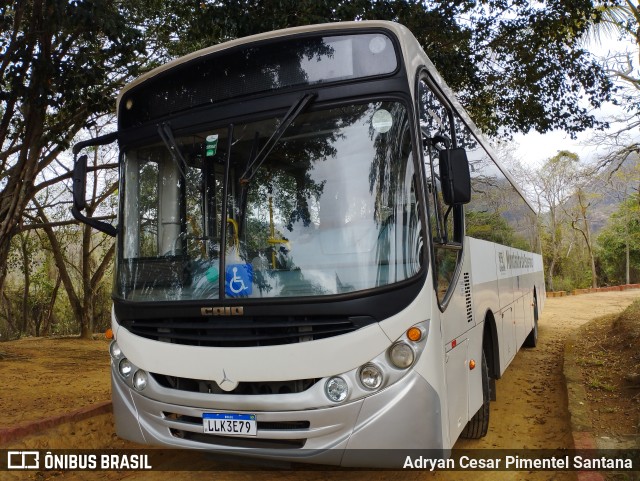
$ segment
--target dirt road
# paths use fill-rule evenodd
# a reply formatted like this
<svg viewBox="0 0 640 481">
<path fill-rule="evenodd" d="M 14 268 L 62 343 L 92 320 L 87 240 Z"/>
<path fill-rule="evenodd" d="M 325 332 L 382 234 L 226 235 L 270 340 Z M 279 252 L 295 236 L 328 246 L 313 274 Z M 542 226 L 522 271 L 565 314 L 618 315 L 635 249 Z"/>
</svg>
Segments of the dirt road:
<svg viewBox="0 0 640 481">
<path fill-rule="evenodd" d="M 539 346 L 535 349 L 522 349 L 497 385 L 497 401 L 492 403 L 490 428 L 487 436 L 479 441 L 458 441 L 456 448 L 488 449 L 493 448 L 526 449 L 567 449 L 572 447 L 566 391 L 562 373 L 563 345 L 568 333 L 592 318 L 621 311 L 635 299 L 640 298 L 640 291 L 625 291 L 548 299 L 539 326 Z M 315 480 L 328 479 L 373 481 L 392 480 L 454 480 L 473 477 L 474 481 L 495 480 L 575 480 L 575 473 L 534 472 L 478 472 L 470 473 L 450 472 L 430 473 L 426 472 L 306 471 L 294 470 L 277 472 L 235 471 L 216 471 L 216 465 L 211 465 L 211 472 L 182 472 L 172 475 L 168 472 L 134 473 L 98 472 L 33 473 L 16 479 L 36 479 L 77 480 L 92 479 L 109 480 L 124 479 L 139 480 L 176 479 L 192 481 L 205 479 L 228 480 L 291 480 L 296 479 Z M 62 426 L 12 443 L 11 448 L 81 448 L 136 447 L 114 437 L 111 415 L 102 415 L 86 421 Z M 67 386 L 70 395 L 62 396 L 61 401 L 48 394 L 46 383 L 33 391 L 30 396 L 48 400 L 54 409 L 76 407 L 73 389 L 86 390 L 94 385 L 99 393 L 90 398 L 102 396 L 108 369 L 104 366 L 97 372 L 85 373 L 90 378 L 78 383 L 70 382 Z M 3 395 L 0 399 L 9 412 L 21 411 L 20 406 L 29 405 L 28 399 L 8 399 Z M 0 372 L 15 372 L 7 366 L 8 358 L 0 362 Z M 19 347 L 9 346 L 12 355 L 19 356 Z M 101 342 L 95 345 L 96 353 L 105 348 L 105 344 Z M 19 418 L 25 419 L 33 416 L 23 413 Z M 94 377 L 102 379 L 102 383 L 93 382 Z M 19 382 L 15 375 L 10 382 Z M 30 363 L 37 364 L 35 355 Z"/>
</svg>

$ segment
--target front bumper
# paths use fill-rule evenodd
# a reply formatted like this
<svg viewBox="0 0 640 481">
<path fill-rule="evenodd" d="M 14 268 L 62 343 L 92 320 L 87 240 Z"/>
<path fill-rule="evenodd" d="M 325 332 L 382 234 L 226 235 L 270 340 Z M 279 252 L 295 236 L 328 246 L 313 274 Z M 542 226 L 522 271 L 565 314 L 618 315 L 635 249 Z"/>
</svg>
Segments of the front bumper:
<svg viewBox="0 0 640 481">
<path fill-rule="evenodd" d="M 112 392 L 116 431 L 119 437 L 139 443 L 266 458 L 285 461 L 363 467 L 401 467 L 408 450 L 443 449 L 440 400 L 435 390 L 416 372 L 412 371 L 399 381 L 381 391 L 359 400 L 325 408 L 295 410 L 295 402 L 277 403 L 289 408 L 270 411 L 266 410 L 222 407 L 209 395 L 202 393 L 185 393 L 183 404 L 178 404 L 176 393 L 166 396 L 162 396 L 162 390 L 153 390 L 154 399 L 145 396 L 129 387 L 116 372 L 112 369 Z M 203 433 L 202 413 L 216 411 L 249 412 L 257 415 L 258 435 L 250 437 L 212 435 Z M 255 407 L 263 396 L 247 396 Z M 270 395 L 269 398 L 281 398 L 288 395 Z"/>
</svg>

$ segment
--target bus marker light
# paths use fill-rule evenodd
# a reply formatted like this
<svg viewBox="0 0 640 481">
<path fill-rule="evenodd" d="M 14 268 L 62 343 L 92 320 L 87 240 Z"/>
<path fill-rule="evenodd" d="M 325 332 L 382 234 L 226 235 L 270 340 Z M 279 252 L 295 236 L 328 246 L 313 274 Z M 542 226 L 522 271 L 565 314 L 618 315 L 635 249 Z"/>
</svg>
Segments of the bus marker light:
<svg viewBox="0 0 640 481">
<path fill-rule="evenodd" d="M 455 348 L 457 344 L 457 340 L 454 339 L 451 343 L 451 347 L 454 348 Z"/>
<path fill-rule="evenodd" d="M 469 369 L 472 370 L 476 367 L 476 363 L 473 359 L 469 361 Z"/>
<path fill-rule="evenodd" d="M 113 332 L 111 328 L 110 328 L 105 331 L 105 338 L 110 340 L 113 339 Z"/>
<path fill-rule="evenodd" d="M 407 337 L 410 341 L 417 342 L 421 340 L 422 336 L 422 330 L 417 327 L 412 327 L 408 329 L 407 333 Z"/>
</svg>

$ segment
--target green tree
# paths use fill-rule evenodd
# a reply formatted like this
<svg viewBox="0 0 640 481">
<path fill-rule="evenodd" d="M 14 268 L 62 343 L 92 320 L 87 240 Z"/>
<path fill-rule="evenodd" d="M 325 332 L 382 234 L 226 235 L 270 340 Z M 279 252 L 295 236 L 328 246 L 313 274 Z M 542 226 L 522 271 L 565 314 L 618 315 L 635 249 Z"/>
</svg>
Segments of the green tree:
<svg viewBox="0 0 640 481">
<path fill-rule="evenodd" d="M 590 110 L 610 97 L 610 84 L 602 68 L 595 63 L 577 41 L 594 18 L 601 18 L 590 0 L 527 2 L 516 0 L 456 1 L 374 0 L 335 1 L 289 0 L 274 2 L 263 0 L 190 0 L 89 0 L 14 0 L 0 5 L 0 216 L 0 291 L 4 283 L 9 246 L 29 201 L 51 182 L 36 183 L 39 174 L 56 160 L 80 130 L 95 121 L 98 116 L 113 109 L 115 94 L 124 83 L 143 70 L 182 54 L 229 39 L 284 27 L 342 20 L 382 19 L 403 22 L 414 32 L 447 82 L 455 89 L 476 122 L 490 134 L 520 131 L 563 129 L 572 134 L 598 124 Z"/>
<path fill-rule="evenodd" d="M 490 241 L 524 250 L 530 250 L 531 246 L 527 240 L 517 234 L 514 229 L 504 218 L 498 211 L 490 212 L 472 211 L 466 213 L 466 220 L 465 231 L 468 236 L 476 238 Z"/>
<path fill-rule="evenodd" d="M 622 284 L 628 282 L 640 282 L 640 198 L 639 194 L 634 194 L 621 203 L 616 211 L 611 216 L 606 226 L 601 232 L 597 239 L 598 247 L 598 257 L 604 282 L 608 284 Z M 625 260 L 628 256 L 629 262 L 629 278 L 626 273 L 627 269 Z"/>
<path fill-rule="evenodd" d="M 64 220 L 68 214 L 67 204 L 59 201 L 67 190 L 61 185 L 56 185 L 47 190 L 46 194 L 32 199 L 31 203 L 35 208 L 35 216 L 30 213 L 24 214 L 33 223 L 28 227 L 37 228 L 43 235 L 42 243 L 49 252 L 55 264 L 77 326 L 79 327 L 81 337 L 88 338 L 92 336 L 99 318 L 99 311 L 109 311 L 108 307 L 99 304 L 101 297 L 100 292 L 104 287 L 103 279 L 109 271 L 115 251 L 115 244 L 113 238 L 94 230 L 88 225 L 78 226 Z M 111 205 L 110 212 L 106 201 L 113 201 L 113 194 L 117 186 L 117 180 L 113 172 L 98 178 L 99 170 L 93 169 L 93 176 L 87 190 L 87 214 L 92 217 L 100 209 L 115 216 L 115 205 Z M 106 147 L 101 149 L 92 149 L 91 158 L 93 167 L 97 167 L 101 161 L 108 163 L 115 154 L 115 149 Z M 46 205 L 57 206 L 48 209 Z"/>
<path fill-rule="evenodd" d="M 42 241 L 34 231 L 22 231 L 14 237 L 8 261 L 8 268 L 14 274 L 8 282 L 12 287 L 5 289 L 3 304 L 4 309 L 0 311 L 0 319 L 4 325 L 4 331 L 11 337 L 19 337 L 23 335 L 38 335 L 48 330 L 53 318 L 53 308 L 56 301 L 60 282 L 60 277 L 47 250 L 42 250 Z"/>
<path fill-rule="evenodd" d="M 145 54 L 141 31 L 135 28 L 126 2 L 104 0 L 80 1 L 56 0 L 13 0 L 0 6 L 0 146 L 0 290 L 6 276 L 6 263 L 11 239 L 16 233 L 25 208 L 40 188 L 35 184 L 39 174 L 69 147 L 71 140 L 98 115 L 113 109 L 115 95 L 125 80 L 136 74 L 138 55 Z"/>
<path fill-rule="evenodd" d="M 635 156 L 614 169 L 616 170 L 609 173 L 605 186 L 607 194 L 613 201 L 619 204 L 627 200 L 636 193 L 640 192 L 640 160 Z M 625 283 L 630 284 L 630 253 L 632 240 L 629 235 L 625 234 L 624 238 L 625 248 Z M 627 209 L 624 212 L 624 220 L 625 229 L 627 229 L 630 221 L 631 210 Z"/>
<path fill-rule="evenodd" d="M 393 20 L 404 24 L 414 33 L 440 73 L 457 94 L 475 122 L 489 134 L 536 130 L 544 132 L 559 128 L 574 134 L 598 123 L 590 110 L 609 97 L 610 83 L 603 70 L 583 47 L 579 40 L 592 21 L 598 22 L 602 16 L 590 0 L 531 2 L 492 0 L 478 2 L 469 0 L 441 1 L 398 0 L 380 1 L 368 0 L 340 1 L 286 0 L 275 2 L 264 0 L 230 0 L 190 2 L 169 0 L 158 6 L 161 18 L 154 31 L 165 40 L 165 48 L 157 49 L 166 59 L 235 38 L 287 27 L 344 20 Z"/>
<path fill-rule="evenodd" d="M 583 41 L 587 42 L 592 41 L 598 43 L 603 43 L 612 37 L 628 37 L 634 39 L 636 44 L 640 44 L 640 32 L 637 27 L 640 22 L 640 12 L 637 5 L 628 0 L 625 0 L 619 3 L 609 2 L 601 2 L 594 8 L 599 15 L 593 17 L 594 21 L 589 23 L 583 35 Z"/>
<path fill-rule="evenodd" d="M 582 38 L 584 44 L 592 42 L 604 45 L 612 38 L 628 40 L 635 44 L 635 48 L 620 52 L 610 53 L 602 62 L 609 77 L 616 88 L 613 98 L 616 103 L 623 107 L 624 112 L 609 119 L 611 130 L 597 132 L 591 141 L 607 152 L 600 159 L 600 167 L 612 165 L 617 169 L 628 159 L 640 152 L 640 144 L 637 137 L 637 130 L 640 125 L 640 73 L 638 69 L 640 58 L 640 5 L 627 0 L 613 2 L 603 1 L 596 6 L 599 21 L 590 23 Z"/>
<path fill-rule="evenodd" d="M 566 206 L 565 211 L 569 217 L 571 228 L 580 233 L 587 251 L 589 264 L 591 273 L 591 288 L 598 288 L 598 279 L 596 265 L 596 257 L 592 235 L 591 218 L 591 207 L 599 195 L 589 190 L 589 186 L 582 182 L 578 182 L 574 194 Z M 590 178 L 588 171 L 576 172 L 578 178 L 586 179 Z"/>
<path fill-rule="evenodd" d="M 544 258 L 547 266 L 547 274 L 546 279 L 549 290 L 554 291 L 554 281 L 557 265 L 562 255 L 562 247 L 563 233 L 565 225 L 562 214 L 562 208 L 565 202 L 573 195 L 579 159 L 575 152 L 561 151 L 545 162 L 533 178 L 536 180 L 541 212 L 543 212 L 544 227 L 547 234 L 543 249 Z"/>
</svg>

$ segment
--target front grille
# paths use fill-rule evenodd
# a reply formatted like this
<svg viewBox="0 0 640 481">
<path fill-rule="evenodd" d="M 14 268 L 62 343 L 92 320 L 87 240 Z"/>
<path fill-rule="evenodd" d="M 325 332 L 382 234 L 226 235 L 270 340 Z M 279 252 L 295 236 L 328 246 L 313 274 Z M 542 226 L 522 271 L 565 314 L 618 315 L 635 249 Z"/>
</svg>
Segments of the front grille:
<svg viewBox="0 0 640 481">
<path fill-rule="evenodd" d="M 273 431 L 278 430 L 288 431 L 295 430 L 302 430 L 307 429 L 311 426 L 309 421 L 257 421 L 257 430 L 269 430 Z M 202 426 L 202 417 L 182 415 L 175 413 L 163 412 L 163 416 L 167 419 Z"/>
<path fill-rule="evenodd" d="M 304 392 L 316 383 L 319 379 L 305 379 L 285 381 L 241 382 L 231 391 L 225 391 L 220 388 L 215 381 L 200 380 L 166 375 L 151 372 L 150 374 L 161 386 L 182 391 L 223 395 L 259 395 L 286 394 Z"/>
<path fill-rule="evenodd" d="M 309 316 L 273 317 L 269 316 L 241 317 L 215 317 L 177 319 L 123 320 L 120 324 L 134 334 L 148 339 L 186 345 L 218 347 L 249 347 L 278 345 L 311 341 L 345 334 L 375 322 L 374 318 L 367 316 L 335 317 L 331 316 Z"/>
<path fill-rule="evenodd" d="M 180 430 L 176 429 L 170 429 L 171 435 L 177 438 L 189 440 L 205 444 L 229 447 L 267 449 L 299 449 L 304 447 L 307 439 L 274 439 L 221 436 Z"/>
</svg>

